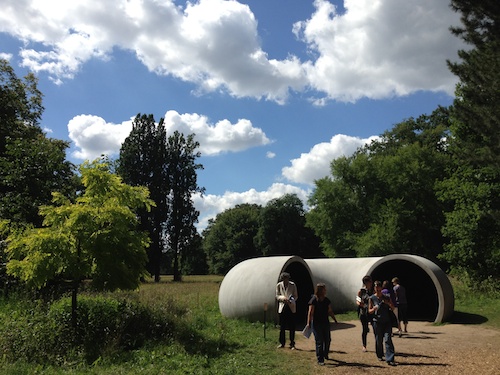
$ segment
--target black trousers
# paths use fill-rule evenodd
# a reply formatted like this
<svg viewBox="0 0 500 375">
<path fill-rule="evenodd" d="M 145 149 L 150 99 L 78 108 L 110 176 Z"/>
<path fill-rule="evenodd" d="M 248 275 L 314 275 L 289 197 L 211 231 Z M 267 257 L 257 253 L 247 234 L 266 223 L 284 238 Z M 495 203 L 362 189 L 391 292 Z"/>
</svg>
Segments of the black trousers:
<svg viewBox="0 0 500 375">
<path fill-rule="evenodd" d="M 289 329 L 290 343 L 291 347 L 295 346 L 295 315 L 290 309 L 286 304 L 279 316 L 280 332 L 279 341 L 281 345 L 285 345 L 285 331 Z"/>
</svg>

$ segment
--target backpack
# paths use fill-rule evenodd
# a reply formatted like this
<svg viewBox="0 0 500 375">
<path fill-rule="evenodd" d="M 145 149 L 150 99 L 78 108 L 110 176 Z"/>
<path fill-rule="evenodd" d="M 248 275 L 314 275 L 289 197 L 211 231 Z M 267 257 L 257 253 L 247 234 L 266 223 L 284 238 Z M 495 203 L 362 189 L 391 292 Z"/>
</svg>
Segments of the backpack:
<svg viewBox="0 0 500 375">
<path fill-rule="evenodd" d="M 358 317 L 360 316 L 358 315 L 369 315 L 368 312 L 368 301 L 370 297 L 370 295 L 367 289 L 365 288 L 361 288 L 358 293 L 362 296 L 361 297 L 357 296 L 356 297 L 359 302 L 359 298 L 362 302 L 364 302 L 365 307 L 362 307 L 358 305 L 357 307 Z"/>
</svg>

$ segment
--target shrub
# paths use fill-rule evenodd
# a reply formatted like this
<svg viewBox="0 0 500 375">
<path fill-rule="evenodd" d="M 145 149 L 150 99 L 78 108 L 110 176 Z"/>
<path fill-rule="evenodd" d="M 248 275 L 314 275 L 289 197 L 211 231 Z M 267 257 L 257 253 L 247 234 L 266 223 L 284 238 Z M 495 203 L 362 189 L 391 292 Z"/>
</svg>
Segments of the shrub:
<svg viewBox="0 0 500 375">
<path fill-rule="evenodd" d="M 142 346 L 148 341 L 171 340 L 174 336 L 174 328 L 180 324 L 166 311 L 160 307 L 147 307 L 136 301 L 100 296 L 82 296 L 78 301 L 78 312 L 76 329 L 71 323 L 71 298 L 63 298 L 48 306 L 40 305 L 14 317 L 3 316 L 0 329 L 0 348 L 5 358 L 12 361 L 21 360 L 31 362 L 61 364 L 71 362 L 82 362 L 91 363 L 100 357 L 111 357 Z"/>
</svg>

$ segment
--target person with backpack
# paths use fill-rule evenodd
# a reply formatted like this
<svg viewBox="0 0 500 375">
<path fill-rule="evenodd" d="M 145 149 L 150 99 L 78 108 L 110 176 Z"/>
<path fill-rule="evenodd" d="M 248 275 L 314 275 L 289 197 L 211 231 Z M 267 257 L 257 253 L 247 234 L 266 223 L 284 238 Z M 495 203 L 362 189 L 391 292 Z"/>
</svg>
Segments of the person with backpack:
<svg viewBox="0 0 500 375">
<path fill-rule="evenodd" d="M 373 292 L 373 284 L 371 276 L 367 275 L 362 278 L 363 287 L 358 291 L 356 298 L 356 302 L 358 306 L 358 314 L 362 327 L 362 351 L 365 352 L 367 351 L 367 336 L 369 332 L 369 325 L 372 325 L 372 316 L 368 313 L 369 299 Z"/>
<path fill-rule="evenodd" d="M 392 329 L 392 324 L 389 310 L 395 308 L 389 296 L 382 293 L 382 281 L 374 281 L 374 293 L 371 297 L 370 295 L 368 312 L 373 315 L 373 325 L 375 333 L 376 347 L 376 353 L 377 357 L 380 361 L 384 361 L 384 343 L 385 345 L 385 360 L 389 366 L 397 366 L 394 360 L 395 356 L 395 351 L 391 333 Z"/>
</svg>

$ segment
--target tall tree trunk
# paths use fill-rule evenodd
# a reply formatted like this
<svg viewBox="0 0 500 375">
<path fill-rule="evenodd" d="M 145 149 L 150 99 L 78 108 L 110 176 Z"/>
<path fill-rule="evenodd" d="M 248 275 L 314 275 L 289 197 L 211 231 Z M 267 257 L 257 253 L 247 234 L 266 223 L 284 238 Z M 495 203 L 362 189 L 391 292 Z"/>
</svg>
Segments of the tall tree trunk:
<svg viewBox="0 0 500 375">
<path fill-rule="evenodd" d="M 79 284 L 79 281 L 75 280 L 74 282 L 73 280 L 72 298 L 72 302 L 71 309 L 72 307 L 71 319 L 72 327 L 76 329 L 77 323 L 77 296 Z"/>
</svg>

